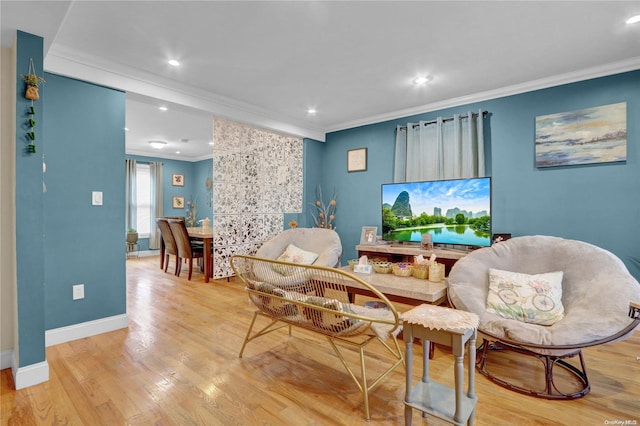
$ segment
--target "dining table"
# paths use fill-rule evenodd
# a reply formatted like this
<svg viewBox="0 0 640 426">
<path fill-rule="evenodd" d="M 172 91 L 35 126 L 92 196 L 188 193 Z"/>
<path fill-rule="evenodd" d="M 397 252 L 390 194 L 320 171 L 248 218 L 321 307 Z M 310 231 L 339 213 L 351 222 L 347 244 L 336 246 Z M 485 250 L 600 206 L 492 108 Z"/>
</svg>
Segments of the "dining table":
<svg viewBox="0 0 640 426">
<path fill-rule="evenodd" d="M 190 239 L 203 241 L 204 275 L 204 281 L 208 283 L 213 271 L 212 245 L 213 235 L 213 227 L 186 227 Z"/>
</svg>

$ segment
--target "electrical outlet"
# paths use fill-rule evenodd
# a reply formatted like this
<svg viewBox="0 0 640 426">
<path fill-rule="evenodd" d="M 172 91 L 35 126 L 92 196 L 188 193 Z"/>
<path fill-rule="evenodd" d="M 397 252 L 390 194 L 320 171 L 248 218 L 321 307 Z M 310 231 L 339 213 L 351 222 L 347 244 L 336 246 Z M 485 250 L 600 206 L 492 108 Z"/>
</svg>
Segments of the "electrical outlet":
<svg viewBox="0 0 640 426">
<path fill-rule="evenodd" d="M 83 299 L 84 297 L 84 284 L 73 285 L 73 300 Z"/>
</svg>

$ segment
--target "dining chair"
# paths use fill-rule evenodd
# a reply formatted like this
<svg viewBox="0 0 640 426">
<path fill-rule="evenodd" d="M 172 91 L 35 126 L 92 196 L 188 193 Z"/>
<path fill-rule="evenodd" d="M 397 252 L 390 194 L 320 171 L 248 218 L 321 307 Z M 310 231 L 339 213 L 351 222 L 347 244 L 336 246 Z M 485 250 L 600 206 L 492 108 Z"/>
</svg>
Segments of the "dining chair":
<svg viewBox="0 0 640 426">
<path fill-rule="evenodd" d="M 169 219 L 168 221 L 177 246 L 178 258 L 178 266 L 176 275 L 180 276 L 181 270 L 181 260 L 184 259 L 189 261 L 189 267 L 188 280 L 191 280 L 193 268 L 193 258 L 203 258 L 203 250 L 202 246 L 192 244 L 184 221 L 183 220 Z"/>
<path fill-rule="evenodd" d="M 168 220 L 170 219 L 163 217 L 155 219 L 160 230 L 162 239 L 164 244 L 164 253 L 165 257 L 164 262 L 164 271 L 167 272 L 168 267 L 169 263 L 170 255 L 175 255 L 176 257 L 174 275 L 178 275 L 180 261 L 178 257 L 178 251 L 175 239 L 172 232 Z"/>
</svg>

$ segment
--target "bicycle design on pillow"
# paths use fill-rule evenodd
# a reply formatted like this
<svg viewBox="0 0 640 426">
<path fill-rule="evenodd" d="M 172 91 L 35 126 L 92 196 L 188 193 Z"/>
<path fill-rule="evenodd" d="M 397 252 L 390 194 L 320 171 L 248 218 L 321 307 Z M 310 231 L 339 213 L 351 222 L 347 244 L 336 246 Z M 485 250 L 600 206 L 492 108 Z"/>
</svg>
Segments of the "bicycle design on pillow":
<svg viewBox="0 0 640 426">
<path fill-rule="evenodd" d="M 537 281 L 533 280 L 528 282 L 529 286 L 534 289 L 535 293 L 525 298 L 521 297 L 517 290 L 520 285 L 515 285 L 512 281 L 503 280 L 498 285 L 498 296 L 506 305 L 513 305 L 517 303 L 522 303 L 530 299 L 534 307 L 540 311 L 546 312 L 551 311 L 555 308 L 555 303 L 552 298 L 548 295 L 549 291 L 549 287 L 542 281 Z"/>
</svg>

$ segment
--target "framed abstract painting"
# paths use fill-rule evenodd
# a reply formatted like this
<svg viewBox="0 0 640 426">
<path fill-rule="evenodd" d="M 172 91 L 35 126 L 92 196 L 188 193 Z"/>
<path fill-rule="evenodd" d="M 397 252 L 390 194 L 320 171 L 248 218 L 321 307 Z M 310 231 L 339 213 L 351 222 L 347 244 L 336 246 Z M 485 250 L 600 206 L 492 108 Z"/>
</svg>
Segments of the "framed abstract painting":
<svg viewBox="0 0 640 426">
<path fill-rule="evenodd" d="M 539 168 L 561 166 L 566 166 L 627 161 L 627 125 L 626 102 L 619 103 L 536 117 L 535 124 L 535 165 Z"/>
</svg>

